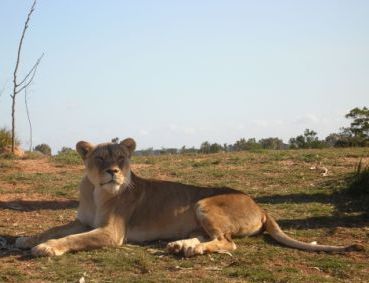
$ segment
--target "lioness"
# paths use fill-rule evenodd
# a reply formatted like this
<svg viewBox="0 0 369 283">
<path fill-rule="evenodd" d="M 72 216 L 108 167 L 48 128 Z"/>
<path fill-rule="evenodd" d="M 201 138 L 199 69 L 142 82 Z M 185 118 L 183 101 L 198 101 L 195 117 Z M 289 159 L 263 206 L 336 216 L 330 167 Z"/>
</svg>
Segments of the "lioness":
<svg viewBox="0 0 369 283">
<path fill-rule="evenodd" d="M 186 257 L 213 252 L 231 251 L 237 248 L 231 238 L 235 236 L 254 235 L 266 231 L 278 242 L 290 247 L 310 251 L 348 251 L 361 249 L 360 245 L 342 246 L 314 245 L 292 239 L 282 231 L 274 219 L 265 212 L 247 195 L 239 191 L 228 188 L 204 188 L 166 181 L 149 180 L 138 177 L 130 170 L 130 158 L 136 146 L 134 139 L 127 138 L 119 144 L 109 143 L 96 145 L 83 141 L 77 142 L 76 149 L 84 161 L 86 172 L 80 184 L 80 198 L 77 219 L 69 224 L 53 228 L 39 235 L 28 237 L 21 237 L 16 240 L 16 246 L 20 248 L 32 248 L 31 253 L 35 256 L 58 256 L 70 251 L 77 251 L 112 246 L 118 246 L 127 241 L 139 243 L 156 240 L 174 240 L 167 245 L 167 250 L 171 253 L 181 253 Z"/>
</svg>

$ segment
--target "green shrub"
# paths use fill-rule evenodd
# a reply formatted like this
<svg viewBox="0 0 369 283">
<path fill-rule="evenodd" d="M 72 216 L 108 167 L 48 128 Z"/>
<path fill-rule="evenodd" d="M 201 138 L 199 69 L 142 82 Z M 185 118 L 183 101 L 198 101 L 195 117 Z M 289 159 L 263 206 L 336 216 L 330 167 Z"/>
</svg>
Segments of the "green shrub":
<svg viewBox="0 0 369 283">
<path fill-rule="evenodd" d="M 65 154 L 73 152 L 75 152 L 75 150 L 69 147 L 62 147 L 62 149 L 57 153 L 60 154 Z"/>
<path fill-rule="evenodd" d="M 358 196 L 367 195 L 369 195 L 369 166 L 363 166 L 362 161 L 360 161 L 353 175 L 350 179 L 348 189 L 348 193 Z"/>
<path fill-rule="evenodd" d="M 58 164 L 67 165 L 78 165 L 82 164 L 82 162 L 81 158 L 78 153 L 74 150 L 72 149 L 64 148 L 60 151 L 59 151 L 57 155 L 53 156 L 53 161 Z"/>
<path fill-rule="evenodd" d="M 39 151 L 26 151 L 24 156 L 21 158 L 24 160 L 34 160 L 41 159 L 45 157 L 45 155 Z"/>
<path fill-rule="evenodd" d="M 37 145 L 34 149 L 36 151 L 43 153 L 45 155 L 49 155 L 50 157 L 51 153 L 51 149 L 49 145 L 45 144 L 39 144 L 41 145 Z"/>
<path fill-rule="evenodd" d="M 5 147 L 13 145 L 12 144 L 12 136 L 11 131 L 5 128 L 1 128 L 0 131 L 0 151 L 4 149 Z M 15 143 L 18 147 L 20 143 L 18 139 L 16 137 L 15 142 Z"/>
</svg>

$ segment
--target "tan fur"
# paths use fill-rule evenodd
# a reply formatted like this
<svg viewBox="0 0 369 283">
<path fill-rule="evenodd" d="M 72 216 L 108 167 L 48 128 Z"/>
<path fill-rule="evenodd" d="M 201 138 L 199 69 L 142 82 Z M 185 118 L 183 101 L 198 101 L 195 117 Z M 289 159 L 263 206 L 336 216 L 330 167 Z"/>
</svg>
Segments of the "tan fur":
<svg viewBox="0 0 369 283">
<path fill-rule="evenodd" d="M 127 241 L 139 243 L 156 240 L 170 240 L 166 250 L 172 253 L 182 253 L 186 256 L 192 256 L 205 253 L 231 251 L 237 248 L 231 237 L 240 236 L 255 235 L 266 230 L 274 239 L 283 244 L 294 248 L 312 251 L 344 251 L 361 249 L 359 246 L 326 246 L 303 243 L 290 238 L 283 232 L 273 218 L 268 215 L 248 196 L 241 192 L 227 188 L 203 188 L 172 182 L 143 179 L 135 175 L 130 168 L 130 158 L 135 146 L 134 139 L 127 139 L 119 144 L 102 144 L 94 146 L 86 142 L 78 142 L 77 150 L 83 159 L 86 167 L 86 173 L 80 184 L 80 201 L 77 219 L 69 224 L 53 228 L 39 235 L 17 238 L 16 245 L 21 248 L 32 248 L 33 256 L 58 256 L 70 251 L 77 251 L 112 246 L 118 246 Z"/>
</svg>

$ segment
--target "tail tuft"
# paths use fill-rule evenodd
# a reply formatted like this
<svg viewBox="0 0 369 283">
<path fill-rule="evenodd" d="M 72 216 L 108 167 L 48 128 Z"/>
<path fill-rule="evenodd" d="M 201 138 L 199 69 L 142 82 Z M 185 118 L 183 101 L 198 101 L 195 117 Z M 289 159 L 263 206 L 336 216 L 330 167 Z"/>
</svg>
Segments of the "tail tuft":
<svg viewBox="0 0 369 283">
<path fill-rule="evenodd" d="M 365 251 L 365 247 L 363 245 L 359 244 L 354 244 L 352 245 L 351 245 L 347 247 L 346 246 L 346 251 Z"/>
</svg>

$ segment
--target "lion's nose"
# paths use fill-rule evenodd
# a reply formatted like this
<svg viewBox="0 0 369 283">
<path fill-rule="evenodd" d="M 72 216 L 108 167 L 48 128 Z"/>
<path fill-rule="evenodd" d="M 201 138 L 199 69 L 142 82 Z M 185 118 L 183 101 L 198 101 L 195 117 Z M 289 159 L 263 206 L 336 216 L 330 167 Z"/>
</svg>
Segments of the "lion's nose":
<svg viewBox="0 0 369 283">
<path fill-rule="evenodd" d="M 113 176 L 120 171 L 117 169 L 106 169 L 106 172 L 112 176 Z"/>
</svg>

